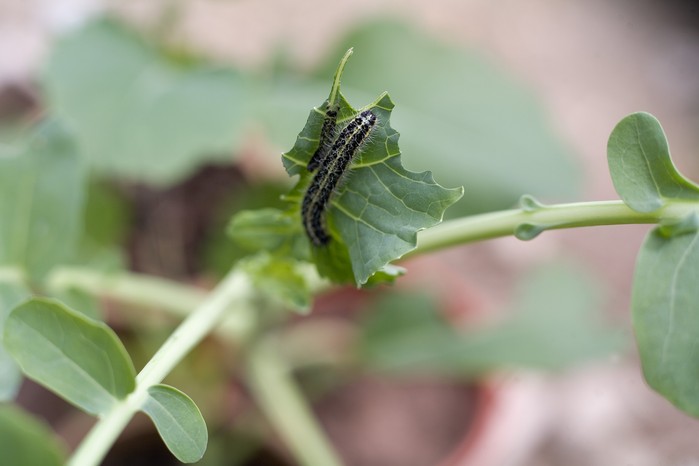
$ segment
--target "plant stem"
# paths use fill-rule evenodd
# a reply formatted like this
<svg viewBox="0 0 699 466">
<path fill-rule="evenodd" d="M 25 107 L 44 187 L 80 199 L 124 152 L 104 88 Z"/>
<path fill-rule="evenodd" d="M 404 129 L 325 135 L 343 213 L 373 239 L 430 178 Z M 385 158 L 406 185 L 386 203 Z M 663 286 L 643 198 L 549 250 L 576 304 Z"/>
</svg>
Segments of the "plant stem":
<svg viewBox="0 0 699 466">
<path fill-rule="evenodd" d="M 142 406 L 147 397 L 147 391 L 150 386 L 161 382 L 166 375 L 180 362 L 183 357 L 209 333 L 229 310 L 233 312 L 229 317 L 244 321 L 249 319 L 251 312 L 249 301 L 252 288 L 247 277 L 243 272 L 233 269 L 209 295 L 179 326 L 137 376 L 135 390 L 125 399 L 118 403 L 100 419 L 76 450 L 68 463 L 71 466 L 90 466 L 99 464 L 130 419 Z"/>
<path fill-rule="evenodd" d="M 351 48 L 346 51 L 346 52 L 340 62 L 334 76 L 330 94 L 328 100 L 328 105 L 333 106 L 337 105 L 338 96 L 340 91 L 340 80 L 344 70 L 346 64 L 349 58 L 353 54 L 353 49 Z"/>
<path fill-rule="evenodd" d="M 77 289 L 93 295 L 117 299 L 121 302 L 137 306 L 156 307 L 162 307 L 181 316 L 186 316 L 196 308 L 206 299 L 208 291 L 172 281 L 143 274 L 129 272 L 103 273 L 88 268 L 70 267 L 61 267 L 54 270 L 47 279 L 47 287 L 53 292 Z"/>
<path fill-rule="evenodd" d="M 304 466 L 338 466 L 342 464 L 314 418 L 292 376 L 290 368 L 280 356 L 278 349 L 268 337 L 249 348 L 247 359 L 247 378 L 257 402 L 294 454 L 295 458 Z"/>
<path fill-rule="evenodd" d="M 649 213 L 642 213 L 632 210 L 621 201 L 598 201 L 591 202 L 564 204 L 537 207 L 530 210 L 516 209 L 477 215 L 451 220 L 419 233 L 417 247 L 405 257 L 446 248 L 451 246 L 505 236 L 514 235 L 524 239 L 531 239 L 544 230 L 604 225 L 656 223 L 663 219 L 678 219 L 689 213 L 692 206 L 688 204 L 674 203 L 660 210 Z"/>
</svg>

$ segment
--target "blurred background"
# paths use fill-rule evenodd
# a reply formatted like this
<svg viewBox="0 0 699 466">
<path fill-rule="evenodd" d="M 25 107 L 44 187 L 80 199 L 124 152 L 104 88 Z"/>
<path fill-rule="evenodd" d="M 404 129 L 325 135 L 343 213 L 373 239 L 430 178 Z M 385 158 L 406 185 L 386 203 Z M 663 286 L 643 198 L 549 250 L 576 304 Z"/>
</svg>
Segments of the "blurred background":
<svg viewBox="0 0 699 466">
<path fill-rule="evenodd" d="M 523 193 L 547 203 L 616 199 L 606 164 L 606 140 L 617 121 L 630 112 L 649 111 L 664 125 L 677 166 L 690 178 L 699 179 L 697 156 L 699 103 L 699 8 L 692 2 L 614 1 L 356 1 L 352 2 L 211 0 L 129 1 L 71 0 L 0 0 L 0 157 L 10 157 L 28 143 L 38 122 L 57 126 L 76 144 L 89 174 L 81 240 L 67 262 L 106 271 L 127 269 L 209 286 L 245 253 L 226 237 L 225 225 L 240 209 L 280 206 L 279 195 L 292 185 L 280 164 L 280 153 L 291 148 L 311 109 L 326 100 L 336 64 L 347 48 L 355 47 L 343 79 L 343 92 L 355 107 L 366 105 L 387 90 L 396 104 L 390 124 L 400 132 L 404 166 L 413 171 L 431 170 L 440 185 L 465 187 L 465 197 L 447 213 L 451 217 L 513 207 Z M 315 409 L 342 457 L 351 465 L 699 465 L 699 421 L 682 414 L 644 384 L 636 355 L 628 310 L 634 260 L 648 226 L 616 226 L 551 232 L 526 243 L 507 238 L 457 248 L 406 262 L 408 273 L 395 288 L 361 293 L 346 289 L 320 297 L 311 318 L 294 318 L 282 334 Z M 212 434 L 204 465 L 287 465 L 295 462 L 253 406 L 236 368 L 236 349 L 212 338 L 196 351 L 171 378 L 201 406 Z M 177 322 L 159 315 L 148 319 L 103 301 L 109 324 L 119 331 L 139 369 Z M 90 422 L 38 387 L 25 381 L 18 402 L 47 421 L 70 446 L 79 441 Z M 105 464 L 173 464 L 144 419 L 135 420 Z M 336 356 L 317 362 L 318 347 Z"/>
</svg>

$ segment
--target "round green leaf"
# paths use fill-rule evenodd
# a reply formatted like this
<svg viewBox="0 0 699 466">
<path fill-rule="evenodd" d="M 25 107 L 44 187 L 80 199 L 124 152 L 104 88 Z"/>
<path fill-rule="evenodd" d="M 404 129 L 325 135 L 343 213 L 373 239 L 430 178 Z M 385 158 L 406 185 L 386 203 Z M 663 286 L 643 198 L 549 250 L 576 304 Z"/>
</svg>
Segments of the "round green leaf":
<svg viewBox="0 0 699 466">
<path fill-rule="evenodd" d="M 685 178 L 678 172 L 671 159 L 668 144 L 662 128 L 657 119 L 648 113 L 641 112 L 630 115 L 621 120 L 612 131 L 608 143 L 608 163 L 615 190 L 629 207 L 639 212 L 651 212 L 665 205 L 665 199 L 699 200 L 699 187 Z"/>
<path fill-rule="evenodd" d="M 205 452 L 208 440 L 208 431 L 204 420 L 196 404 L 184 393 L 170 386 L 160 384 L 148 388 L 148 397 L 142 409 L 153 421 L 161 437 L 168 448 L 177 459 L 185 463 L 192 463 L 201 459 Z"/>
</svg>

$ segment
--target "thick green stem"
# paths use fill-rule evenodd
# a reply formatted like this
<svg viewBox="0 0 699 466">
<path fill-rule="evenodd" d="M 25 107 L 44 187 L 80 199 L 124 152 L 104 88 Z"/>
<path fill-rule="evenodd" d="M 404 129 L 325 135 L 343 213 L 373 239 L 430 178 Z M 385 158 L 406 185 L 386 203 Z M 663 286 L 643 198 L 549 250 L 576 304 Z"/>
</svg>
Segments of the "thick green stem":
<svg viewBox="0 0 699 466">
<path fill-rule="evenodd" d="M 452 246 L 505 236 L 515 235 L 523 239 L 530 239 L 545 230 L 604 225 L 656 223 L 663 219 L 678 219 L 688 214 L 697 205 L 675 203 L 655 212 L 647 213 L 640 213 L 632 210 L 621 201 L 600 201 L 596 202 L 577 203 L 535 207 L 531 209 L 515 209 L 466 217 L 449 221 L 419 233 L 417 248 L 406 256 L 426 253 Z"/>
<path fill-rule="evenodd" d="M 292 451 L 296 459 L 304 466 L 338 466 L 342 464 L 315 420 L 292 376 L 290 368 L 280 356 L 278 349 L 273 345 L 273 341 L 267 338 L 249 348 L 247 360 L 247 378 L 257 402 Z"/>
<path fill-rule="evenodd" d="M 160 383 L 167 374 L 181 361 L 183 357 L 211 331 L 230 309 L 230 317 L 243 321 L 250 319 L 251 310 L 248 302 L 252 288 L 245 274 L 234 269 L 180 325 L 138 375 L 136 381 L 136 388 L 127 398 L 117 404 L 99 420 L 74 453 L 69 462 L 70 466 L 90 466 L 99 464 L 130 419 L 142 406 L 147 396 L 147 389 L 154 384 Z"/>
</svg>

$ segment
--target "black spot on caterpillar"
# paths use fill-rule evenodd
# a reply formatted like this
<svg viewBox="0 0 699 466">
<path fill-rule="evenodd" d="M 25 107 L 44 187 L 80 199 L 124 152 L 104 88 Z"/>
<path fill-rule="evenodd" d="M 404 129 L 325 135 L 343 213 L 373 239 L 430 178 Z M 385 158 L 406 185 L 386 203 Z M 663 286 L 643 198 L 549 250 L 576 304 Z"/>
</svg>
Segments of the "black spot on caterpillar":
<svg viewBox="0 0 699 466">
<path fill-rule="evenodd" d="M 331 149 L 336 134 L 337 106 L 328 106 L 324 119 L 320 134 L 318 147 L 308 163 L 307 166 L 308 171 L 314 171 L 321 166 Z"/>
<path fill-rule="evenodd" d="M 327 155 L 320 161 L 318 170 L 313 177 L 302 201 L 301 214 L 304 228 L 311 242 L 316 246 L 326 245 L 330 240 L 325 223 L 325 212 L 332 196 L 348 169 L 352 161 L 369 135 L 377 120 L 376 116 L 370 110 L 365 110 L 357 116 L 341 131 L 332 145 Z"/>
</svg>

